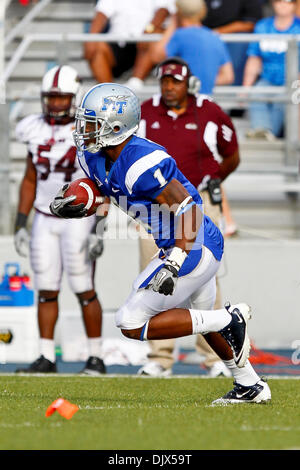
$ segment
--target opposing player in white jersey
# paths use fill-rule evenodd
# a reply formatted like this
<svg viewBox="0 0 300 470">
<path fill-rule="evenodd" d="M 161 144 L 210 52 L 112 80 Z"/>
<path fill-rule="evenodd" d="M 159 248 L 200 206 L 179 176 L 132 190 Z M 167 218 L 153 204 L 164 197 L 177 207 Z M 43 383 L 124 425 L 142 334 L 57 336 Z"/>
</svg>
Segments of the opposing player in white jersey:
<svg viewBox="0 0 300 470">
<path fill-rule="evenodd" d="M 139 340 L 175 338 L 193 334 L 210 334 L 210 343 L 220 357 L 230 365 L 235 381 L 234 388 L 215 403 L 265 402 L 271 399 L 270 388 L 256 373 L 248 360 L 250 343 L 247 333 L 247 323 L 250 317 L 248 304 L 243 303 L 212 311 L 215 302 L 216 288 L 215 276 L 223 253 L 223 238 L 221 232 L 203 212 L 201 197 L 195 188 L 178 169 L 175 161 L 162 146 L 134 135 L 140 120 L 140 105 L 137 97 L 129 88 L 116 84 L 99 84 L 87 92 L 76 114 L 76 129 L 74 137 L 78 151 L 78 159 L 87 176 L 101 187 L 101 191 L 136 220 L 140 221 L 152 233 L 161 254 L 150 263 L 134 282 L 132 292 L 116 314 L 116 323 L 126 337 Z M 49 207 L 53 213 L 62 217 L 84 217 L 86 213 L 83 204 L 74 205 L 76 196 L 63 197 L 66 188 L 62 188 Z"/>
<path fill-rule="evenodd" d="M 95 259 L 102 254 L 103 246 L 102 242 L 95 234 L 96 220 L 95 216 L 80 221 L 76 220 L 67 221 L 52 215 L 49 209 L 49 205 L 53 197 L 64 183 L 85 176 L 78 163 L 72 133 L 74 129 L 74 117 L 76 101 L 80 92 L 80 83 L 77 72 L 69 66 L 55 67 L 48 71 L 43 78 L 41 95 L 42 113 L 28 116 L 18 123 L 15 134 L 19 140 L 27 144 L 28 153 L 26 169 L 21 185 L 15 229 L 15 248 L 20 255 L 25 256 L 30 242 L 30 258 L 35 280 L 35 287 L 38 292 L 38 320 L 40 335 L 40 357 L 26 369 L 17 369 L 17 372 L 56 372 L 54 334 L 55 326 L 58 316 L 58 300 L 63 270 L 67 275 L 70 287 L 77 296 L 81 309 L 88 339 L 89 357 L 83 372 L 89 374 L 100 374 L 106 371 L 101 355 L 101 340 L 102 310 L 94 288 Z M 32 227 L 31 238 L 26 228 L 28 216 L 34 206 L 35 212 Z"/>
</svg>

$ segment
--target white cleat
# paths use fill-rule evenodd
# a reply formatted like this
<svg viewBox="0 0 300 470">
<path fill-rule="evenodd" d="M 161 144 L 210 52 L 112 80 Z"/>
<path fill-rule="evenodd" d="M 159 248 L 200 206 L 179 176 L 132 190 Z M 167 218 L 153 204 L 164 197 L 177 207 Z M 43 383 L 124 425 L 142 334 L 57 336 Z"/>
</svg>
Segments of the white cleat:
<svg viewBox="0 0 300 470">
<path fill-rule="evenodd" d="M 270 389 L 268 385 L 264 379 L 260 379 L 257 383 L 251 386 L 244 386 L 234 382 L 234 388 L 222 397 L 213 401 L 211 405 L 222 405 L 242 403 L 251 403 L 264 404 L 271 401 L 271 393 Z"/>
</svg>

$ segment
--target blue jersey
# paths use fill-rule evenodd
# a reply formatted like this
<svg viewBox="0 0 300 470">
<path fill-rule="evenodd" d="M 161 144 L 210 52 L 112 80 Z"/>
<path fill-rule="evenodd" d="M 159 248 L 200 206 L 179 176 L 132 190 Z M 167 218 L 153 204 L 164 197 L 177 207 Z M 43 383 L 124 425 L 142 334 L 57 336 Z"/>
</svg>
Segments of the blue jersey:
<svg viewBox="0 0 300 470">
<path fill-rule="evenodd" d="M 149 140 L 133 136 L 124 148 L 115 162 L 111 162 L 101 151 L 96 154 L 90 153 L 88 151 L 78 152 L 78 157 L 81 167 L 89 178 L 95 182 L 103 193 L 108 196 L 123 210 L 130 216 L 139 221 L 153 236 L 158 247 L 164 252 L 174 247 L 178 230 L 178 223 L 180 218 L 175 216 L 168 208 L 158 204 L 155 200 L 171 180 L 176 179 L 183 185 L 192 197 L 194 202 L 201 207 L 202 203 L 201 197 L 195 188 L 178 169 L 175 160 L 166 152 L 165 148 Z M 211 250 L 217 260 L 221 260 L 223 251 L 223 237 L 220 231 L 213 223 L 209 217 L 204 216 L 201 227 L 198 231 L 195 241 L 178 275 L 186 274 L 196 267 L 201 257 L 203 244 Z"/>
<path fill-rule="evenodd" d="M 279 39 L 268 39 L 267 37 L 259 42 L 250 44 L 247 52 L 248 56 L 259 56 L 262 60 L 262 70 L 261 77 L 276 86 L 283 86 L 285 82 L 285 71 L 286 69 L 285 64 L 286 52 L 288 47 L 287 42 L 280 38 L 281 35 L 292 34 L 300 34 L 300 19 L 295 17 L 294 21 L 288 29 L 283 31 L 276 28 L 274 17 L 270 17 L 261 20 L 257 23 L 254 30 L 254 34 L 277 34 Z"/>
</svg>

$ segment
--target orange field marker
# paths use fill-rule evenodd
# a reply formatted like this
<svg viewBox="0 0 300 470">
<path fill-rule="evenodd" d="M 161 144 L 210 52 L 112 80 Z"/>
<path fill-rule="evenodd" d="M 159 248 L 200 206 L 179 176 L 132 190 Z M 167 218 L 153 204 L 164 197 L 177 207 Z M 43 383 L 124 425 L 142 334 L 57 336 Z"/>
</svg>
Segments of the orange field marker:
<svg viewBox="0 0 300 470">
<path fill-rule="evenodd" d="M 46 418 L 50 416 L 56 411 L 62 416 L 67 419 L 71 419 L 74 414 L 80 409 L 77 405 L 71 403 L 63 398 L 57 398 L 47 409 L 45 414 Z"/>
</svg>

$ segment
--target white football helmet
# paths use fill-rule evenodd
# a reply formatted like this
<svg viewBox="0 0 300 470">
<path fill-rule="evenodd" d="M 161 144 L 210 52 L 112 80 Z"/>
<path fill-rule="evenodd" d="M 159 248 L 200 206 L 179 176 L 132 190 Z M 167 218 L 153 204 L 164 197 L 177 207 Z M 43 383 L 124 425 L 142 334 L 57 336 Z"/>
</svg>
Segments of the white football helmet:
<svg viewBox="0 0 300 470">
<path fill-rule="evenodd" d="M 86 93 L 82 100 L 81 106 L 77 110 L 75 115 L 76 123 L 76 129 L 73 134 L 75 143 L 78 149 L 82 151 L 87 150 L 93 153 L 97 153 L 102 147 L 113 146 L 120 144 L 133 134 L 138 128 L 141 116 L 141 112 L 140 103 L 138 97 L 126 86 L 114 83 L 102 83 L 95 86 Z"/>
<path fill-rule="evenodd" d="M 81 85 L 81 82 L 77 72 L 75 69 L 67 65 L 56 66 L 51 69 L 44 75 L 42 83 L 41 95 L 42 107 L 45 117 L 51 119 L 58 121 L 64 118 L 74 118 L 76 106 L 80 103 L 78 103 Z M 63 104 L 52 104 L 50 98 L 55 96 L 70 97 L 69 101 Z"/>
</svg>

